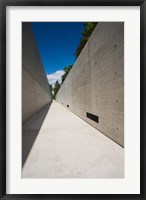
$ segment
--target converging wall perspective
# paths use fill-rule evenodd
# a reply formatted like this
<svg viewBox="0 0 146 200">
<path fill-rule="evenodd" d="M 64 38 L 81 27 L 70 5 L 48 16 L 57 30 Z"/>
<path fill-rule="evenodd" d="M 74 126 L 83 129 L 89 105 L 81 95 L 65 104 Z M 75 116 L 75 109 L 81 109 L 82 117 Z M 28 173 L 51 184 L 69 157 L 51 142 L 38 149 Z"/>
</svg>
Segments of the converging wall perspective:
<svg viewBox="0 0 146 200">
<path fill-rule="evenodd" d="M 22 22 L 22 178 L 124 178 L 124 22 Z"/>
</svg>

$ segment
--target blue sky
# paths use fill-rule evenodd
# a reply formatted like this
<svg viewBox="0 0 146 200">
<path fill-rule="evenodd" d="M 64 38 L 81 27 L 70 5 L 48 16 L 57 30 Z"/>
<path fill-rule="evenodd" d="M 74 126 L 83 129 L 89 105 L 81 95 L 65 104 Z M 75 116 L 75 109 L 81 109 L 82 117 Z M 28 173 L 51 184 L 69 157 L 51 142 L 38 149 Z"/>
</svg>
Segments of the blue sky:
<svg viewBox="0 0 146 200">
<path fill-rule="evenodd" d="M 72 64 L 75 62 L 75 58 L 74 53 L 79 43 L 82 34 L 83 28 L 82 22 L 32 22 L 32 27 L 36 40 L 41 57 L 46 73 L 46 75 L 53 75 L 57 72 L 59 76 L 59 72 L 62 76 L 64 67 Z"/>
</svg>

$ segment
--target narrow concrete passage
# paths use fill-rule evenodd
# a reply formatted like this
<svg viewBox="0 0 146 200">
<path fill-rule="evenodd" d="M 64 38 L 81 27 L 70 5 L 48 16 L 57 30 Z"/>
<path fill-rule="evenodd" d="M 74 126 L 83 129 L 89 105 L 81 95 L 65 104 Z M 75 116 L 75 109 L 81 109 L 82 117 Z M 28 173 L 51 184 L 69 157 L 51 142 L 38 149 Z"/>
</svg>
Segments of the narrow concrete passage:
<svg viewBox="0 0 146 200">
<path fill-rule="evenodd" d="M 55 101 L 54 100 L 48 112 L 42 125 L 24 164 L 22 171 L 22 177 L 25 178 L 124 178 L 124 149 L 108 138 L 78 117 L 62 106 L 62 105 Z M 30 128 L 34 123 L 32 119 Z M 36 119 L 35 124 L 37 125 Z"/>
</svg>

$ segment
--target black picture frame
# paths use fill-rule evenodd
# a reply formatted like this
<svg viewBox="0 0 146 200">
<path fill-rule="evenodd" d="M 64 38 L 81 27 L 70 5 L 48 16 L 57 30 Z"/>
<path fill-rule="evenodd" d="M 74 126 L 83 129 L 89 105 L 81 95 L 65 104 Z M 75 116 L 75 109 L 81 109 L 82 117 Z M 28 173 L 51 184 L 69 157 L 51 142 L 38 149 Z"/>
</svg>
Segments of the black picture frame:
<svg viewBox="0 0 146 200">
<path fill-rule="evenodd" d="M 115 199 L 119 200 L 123 199 L 128 200 L 126 199 L 133 200 L 131 199 L 140 200 L 146 200 L 146 183 L 145 185 L 146 177 L 146 139 L 145 134 L 146 128 L 145 130 L 146 118 L 145 116 L 146 112 L 146 108 L 145 104 L 146 98 L 145 86 L 146 82 L 145 58 L 146 54 L 146 1 L 144 0 L 44 0 L 40 1 L 34 0 L 27 1 L 23 0 L 11 0 L 5 1 L 1 0 L 0 3 L 0 198 L 3 199 L 82 199 L 91 199 L 93 198 L 105 200 L 108 199 Z M 9 6 L 140 6 L 140 86 L 141 84 L 140 91 L 140 151 L 140 194 L 47 194 L 20 194 L 22 195 L 14 194 L 6 194 L 6 183 L 7 185 L 6 178 L 6 129 L 7 131 L 6 122 L 6 7 Z"/>
</svg>

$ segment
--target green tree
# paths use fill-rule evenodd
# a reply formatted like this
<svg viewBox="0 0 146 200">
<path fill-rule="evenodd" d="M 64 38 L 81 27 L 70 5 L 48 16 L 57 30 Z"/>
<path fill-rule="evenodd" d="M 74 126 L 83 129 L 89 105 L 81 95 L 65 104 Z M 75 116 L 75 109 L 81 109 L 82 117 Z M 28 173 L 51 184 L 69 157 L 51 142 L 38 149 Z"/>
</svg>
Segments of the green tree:
<svg viewBox="0 0 146 200">
<path fill-rule="evenodd" d="M 61 77 L 62 82 L 61 85 L 63 83 L 71 69 L 73 65 L 71 65 L 69 66 L 64 68 L 64 73 Z"/>
<path fill-rule="evenodd" d="M 52 98 L 55 99 L 56 99 L 56 95 L 59 89 L 60 89 L 60 85 L 58 81 L 56 81 L 53 89 L 53 94 Z"/>
<path fill-rule="evenodd" d="M 76 49 L 75 53 L 74 54 L 77 59 L 85 45 L 89 39 L 91 35 L 97 24 L 97 22 L 85 22 L 83 23 L 84 29 L 82 33 L 82 36 L 80 40 L 80 42 L 77 48 Z"/>
<path fill-rule="evenodd" d="M 49 86 L 51 93 L 52 95 L 52 85 L 50 83 Z"/>
</svg>

